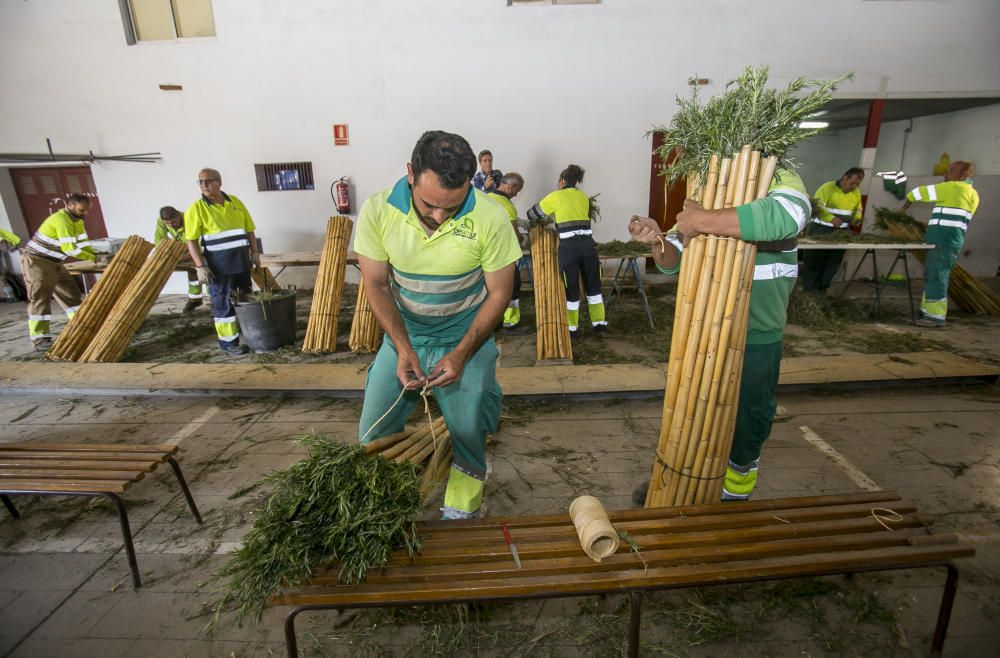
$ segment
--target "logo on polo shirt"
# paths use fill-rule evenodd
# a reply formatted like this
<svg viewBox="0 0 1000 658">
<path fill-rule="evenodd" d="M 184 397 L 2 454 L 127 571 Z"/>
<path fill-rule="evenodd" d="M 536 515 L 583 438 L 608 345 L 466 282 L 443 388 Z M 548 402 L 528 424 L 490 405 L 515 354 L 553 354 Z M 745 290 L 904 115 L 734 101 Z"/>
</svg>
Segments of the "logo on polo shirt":
<svg viewBox="0 0 1000 658">
<path fill-rule="evenodd" d="M 477 237 L 472 220 L 468 218 L 463 218 L 461 225 L 457 226 L 452 232 L 455 236 L 472 240 L 475 240 Z"/>
</svg>

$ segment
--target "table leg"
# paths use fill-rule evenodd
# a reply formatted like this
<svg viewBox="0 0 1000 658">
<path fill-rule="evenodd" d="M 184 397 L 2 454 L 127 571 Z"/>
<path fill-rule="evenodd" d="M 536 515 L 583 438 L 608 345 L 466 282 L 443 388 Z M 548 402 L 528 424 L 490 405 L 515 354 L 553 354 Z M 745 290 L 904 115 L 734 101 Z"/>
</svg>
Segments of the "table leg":
<svg viewBox="0 0 1000 658">
<path fill-rule="evenodd" d="M 858 272 L 862 267 L 869 255 L 875 252 L 872 250 L 866 250 L 861 259 L 848 279 L 844 289 L 841 291 L 841 297 L 845 297 L 847 291 L 852 284 Z"/>
<path fill-rule="evenodd" d="M 638 268 L 637 259 L 634 257 L 629 259 L 629 266 L 635 279 L 637 288 L 637 292 L 648 320 L 649 324 L 652 329 L 656 328 L 648 298 L 642 280 L 640 268 Z"/>
<path fill-rule="evenodd" d="M 627 259 L 623 258 L 619 262 L 617 269 L 612 282 L 612 289 L 605 304 L 606 312 L 609 313 L 620 296 L 624 286 L 624 276 L 628 274 L 627 263 Z"/>
</svg>

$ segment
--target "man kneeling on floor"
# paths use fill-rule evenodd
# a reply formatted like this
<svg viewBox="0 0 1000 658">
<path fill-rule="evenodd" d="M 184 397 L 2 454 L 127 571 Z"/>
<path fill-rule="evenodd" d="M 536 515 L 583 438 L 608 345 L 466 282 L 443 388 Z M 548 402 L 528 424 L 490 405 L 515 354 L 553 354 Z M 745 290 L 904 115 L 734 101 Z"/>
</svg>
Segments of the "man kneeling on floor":
<svg viewBox="0 0 1000 658">
<path fill-rule="evenodd" d="M 432 388 L 451 434 L 454 455 L 442 510 L 444 519 L 472 518 L 480 514 L 486 471 L 486 433 L 496 430 L 503 396 L 495 376 L 498 353 L 492 334 L 507 306 L 512 291 L 514 265 L 522 254 L 508 217 L 502 208 L 469 183 L 476 168 L 476 158 L 464 137 L 440 131 L 429 131 L 420 138 L 413 151 L 406 175 L 392 186 L 367 199 L 360 210 L 354 244 L 369 304 L 387 336 L 368 372 L 359 431 L 362 443 L 402 430 L 421 393 Z"/>
</svg>

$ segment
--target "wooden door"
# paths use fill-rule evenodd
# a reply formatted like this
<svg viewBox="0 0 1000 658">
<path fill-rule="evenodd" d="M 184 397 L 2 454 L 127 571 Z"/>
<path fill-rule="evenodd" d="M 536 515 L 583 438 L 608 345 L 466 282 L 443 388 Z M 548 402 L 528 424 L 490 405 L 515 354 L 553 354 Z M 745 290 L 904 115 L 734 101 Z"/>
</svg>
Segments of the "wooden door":
<svg viewBox="0 0 1000 658">
<path fill-rule="evenodd" d="M 13 182 L 29 234 L 33 234 L 48 216 L 64 207 L 67 195 L 74 193 L 83 193 L 91 199 L 91 209 L 85 221 L 88 236 L 93 239 L 107 237 L 108 235 L 92 174 L 89 167 L 85 166 L 69 167 L 14 168 L 10 170 Z"/>
<path fill-rule="evenodd" d="M 675 157 L 675 153 L 671 152 L 665 160 L 657 155 L 657 151 L 663 144 L 663 136 L 657 133 L 653 133 L 651 160 L 649 202 L 649 217 L 654 219 L 663 231 L 667 231 L 675 225 L 677 215 L 681 212 L 686 195 L 686 185 L 684 181 L 677 182 L 668 187 L 666 179 L 663 175 L 666 168 Z M 651 259 L 647 259 L 647 271 L 657 271 Z"/>
</svg>

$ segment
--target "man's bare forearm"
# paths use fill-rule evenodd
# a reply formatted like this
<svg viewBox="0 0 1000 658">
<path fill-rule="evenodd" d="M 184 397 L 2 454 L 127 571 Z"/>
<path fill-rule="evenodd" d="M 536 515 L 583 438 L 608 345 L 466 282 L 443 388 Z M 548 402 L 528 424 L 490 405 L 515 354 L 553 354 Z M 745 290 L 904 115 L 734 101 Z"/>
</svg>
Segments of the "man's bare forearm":
<svg viewBox="0 0 1000 658">
<path fill-rule="evenodd" d="M 187 244 L 188 252 L 193 262 L 196 267 L 203 267 L 204 265 L 200 249 L 196 240 L 187 240 Z"/>
<path fill-rule="evenodd" d="M 510 291 L 508 288 L 506 296 L 499 291 L 489 293 L 465 335 L 454 350 L 465 360 L 474 353 L 493 332 L 502 317 L 510 299 Z"/>
</svg>

